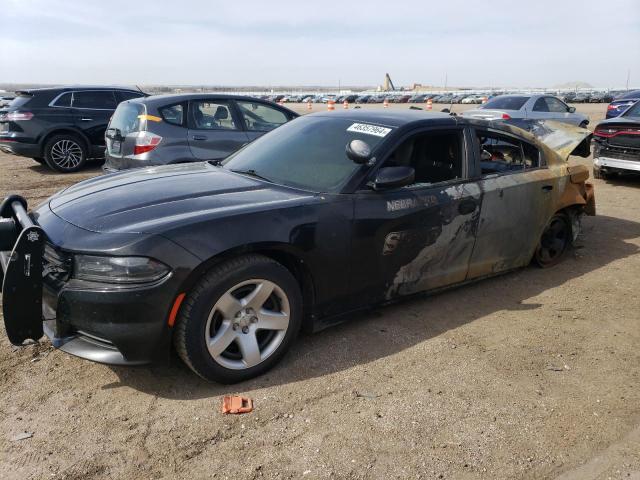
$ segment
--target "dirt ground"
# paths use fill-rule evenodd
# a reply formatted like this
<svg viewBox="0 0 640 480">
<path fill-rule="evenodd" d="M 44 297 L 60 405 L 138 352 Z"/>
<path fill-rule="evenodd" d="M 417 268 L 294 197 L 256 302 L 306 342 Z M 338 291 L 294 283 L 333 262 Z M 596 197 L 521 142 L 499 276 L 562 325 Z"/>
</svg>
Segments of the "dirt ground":
<svg viewBox="0 0 640 480">
<path fill-rule="evenodd" d="M 640 179 L 605 181 L 594 180 L 599 216 L 586 218 L 578 247 L 561 265 L 545 271 L 534 267 L 430 297 L 423 297 L 363 314 L 348 323 L 311 336 L 303 336 L 278 367 L 260 378 L 230 387 L 205 383 L 174 359 L 170 366 L 119 368 L 91 363 L 52 349 L 49 342 L 15 349 L 0 334 L 0 479 L 190 479 L 319 478 L 572 479 L 640 479 Z M 31 160 L 0 154 L 0 197 L 12 191 L 25 195 L 33 206 L 64 186 L 101 173 L 96 167 L 74 175 L 56 175 Z M 239 393 L 255 398 L 255 412 L 240 416 L 223 416 L 219 411 L 222 394 Z M 605 105 L 577 105 L 595 122 L 604 116 Z M 33 433 L 31 438 L 16 440 L 21 432 Z"/>
</svg>

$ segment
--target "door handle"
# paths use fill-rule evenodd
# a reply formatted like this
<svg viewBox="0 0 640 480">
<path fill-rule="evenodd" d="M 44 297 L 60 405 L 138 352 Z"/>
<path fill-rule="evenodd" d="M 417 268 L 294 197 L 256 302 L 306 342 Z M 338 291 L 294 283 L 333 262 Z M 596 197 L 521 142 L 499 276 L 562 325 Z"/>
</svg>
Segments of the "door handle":
<svg viewBox="0 0 640 480">
<path fill-rule="evenodd" d="M 200 141 L 204 141 L 208 139 L 207 138 L 206 136 L 198 135 L 193 135 L 192 138 L 194 140 Z"/>
<path fill-rule="evenodd" d="M 458 209 L 459 213 L 463 215 L 469 214 L 474 212 L 476 209 L 477 203 L 473 200 L 465 200 L 459 203 Z"/>
<path fill-rule="evenodd" d="M 549 192 L 553 190 L 553 185 L 544 185 L 543 187 L 542 185 L 542 190 L 546 192 Z"/>
<path fill-rule="evenodd" d="M 83 117 L 79 120 L 84 121 L 92 121 L 92 118 L 89 118 Z"/>
</svg>

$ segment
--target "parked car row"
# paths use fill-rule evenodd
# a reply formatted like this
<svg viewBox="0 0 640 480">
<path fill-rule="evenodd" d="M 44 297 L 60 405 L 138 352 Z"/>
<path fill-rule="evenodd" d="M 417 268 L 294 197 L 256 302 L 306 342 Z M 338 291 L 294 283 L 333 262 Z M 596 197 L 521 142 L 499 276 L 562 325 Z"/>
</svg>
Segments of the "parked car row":
<svg viewBox="0 0 640 480">
<path fill-rule="evenodd" d="M 83 86 L 73 87 L 35 89 L 16 92 L 16 97 L 7 108 L 0 112 L 0 151 L 31 158 L 57 171 L 65 173 L 77 171 L 90 161 L 106 157 L 105 170 L 111 171 L 138 166 L 208 160 L 220 160 L 264 133 L 298 116 L 298 114 L 273 103 L 249 97 L 209 94 L 172 95 L 150 96 L 143 92 L 124 88 Z"/>
</svg>

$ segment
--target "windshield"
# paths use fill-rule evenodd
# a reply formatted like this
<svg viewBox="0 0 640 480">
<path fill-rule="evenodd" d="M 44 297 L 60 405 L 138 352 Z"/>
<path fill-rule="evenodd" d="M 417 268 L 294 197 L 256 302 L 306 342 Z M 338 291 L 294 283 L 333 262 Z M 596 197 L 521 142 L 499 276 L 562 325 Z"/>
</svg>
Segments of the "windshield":
<svg viewBox="0 0 640 480">
<path fill-rule="evenodd" d="M 334 192 L 340 189 L 360 166 L 345 156 L 346 145 L 355 138 L 367 143 L 372 151 L 392 129 L 341 118 L 319 117 L 301 117 L 277 128 L 229 157 L 223 162 L 224 168 L 238 172 L 244 172 L 273 182 L 316 192 Z"/>
<path fill-rule="evenodd" d="M 483 109 L 489 109 L 512 110 L 520 110 L 530 97 L 522 96 L 509 96 L 507 97 L 496 97 L 490 100 L 479 108 Z"/>
<path fill-rule="evenodd" d="M 624 112 L 622 116 L 627 117 L 640 118 L 640 101 L 638 101 L 631 107 L 625 112 Z"/>
</svg>

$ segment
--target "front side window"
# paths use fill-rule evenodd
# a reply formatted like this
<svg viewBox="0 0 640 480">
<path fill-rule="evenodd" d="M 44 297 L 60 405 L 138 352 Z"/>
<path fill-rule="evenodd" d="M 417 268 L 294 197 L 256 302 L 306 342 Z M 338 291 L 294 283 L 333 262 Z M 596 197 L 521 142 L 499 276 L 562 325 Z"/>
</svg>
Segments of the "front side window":
<svg viewBox="0 0 640 480">
<path fill-rule="evenodd" d="M 541 166 L 539 153 L 538 149 L 528 143 L 509 136 L 497 134 L 493 132 L 478 131 L 477 136 L 480 152 L 480 157 L 481 171 L 482 175 L 486 175 L 498 173 L 514 173 Z"/>
<path fill-rule="evenodd" d="M 346 145 L 356 139 L 366 142 L 375 156 L 376 148 L 393 129 L 386 127 L 361 123 L 346 119 L 325 117 L 306 117 L 298 118 L 285 124 L 261 137 L 229 157 L 224 161 L 224 168 L 239 172 L 249 172 L 273 182 L 316 192 L 335 192 L 340 190 L 349 180 L 356 171 L 363 167 L 355 163 L 346 156 Z"/>
<path fill-rule="evenodd" d="M 269 131 L 287 122 L 289 119 L 285 113 L 277 109 L 261 103 L 242 101 L 236 101 L 237 104 L 244 119 L 247 129 L 253 131 Z"/>
<path fill-rule="evenodd" d="M 78 91 L 73 93 L 73 100 L 72 107 L 76 108 L 99 109 L 115 109 L 117 105 L 113 92 L 108 90 L 102 91 Z"/>
<path fill-rule="evenodd" d="M 556 113 L 567 113 L 568 111 L 566 104 L 555 98 L 551 97 L 546 97 L 545 99 L 548 107 L 548 111 Z"/>
<path fill-rule="evenodd" d="M 207 101 L 192 101 L 190 106 L 191 116 L 194 128 L 206 130 L 235 130 L 237 127 L 233 119 L 230 108 L 227 102 Z"/>
<path fill-rule="evenodd" d="M 448 131 L 444 132 L 431 132 L 415 135 L 402 142 L 391 154 L 385 162 L 384 167 L 403 166 L 413 167 L 415 173 L 415 179 L 414 184 L 428 184 L 451 181 L 462 178 L 463 166 L 463 144 L 461 131 Z"/>
</svg>

